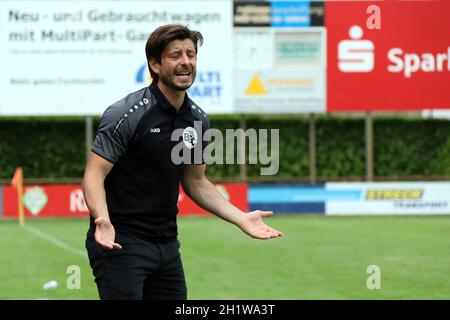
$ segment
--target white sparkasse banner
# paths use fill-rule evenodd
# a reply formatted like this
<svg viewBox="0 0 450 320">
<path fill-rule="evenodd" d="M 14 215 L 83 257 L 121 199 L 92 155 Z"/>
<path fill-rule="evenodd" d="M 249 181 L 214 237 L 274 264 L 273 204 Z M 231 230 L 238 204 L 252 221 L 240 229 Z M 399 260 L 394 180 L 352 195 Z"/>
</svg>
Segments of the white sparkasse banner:
<svg viewBox="0 0 450 320">
<path fill-rule="evenodd" d="M 110 105 L 125 96 L 150 84 L 145 53 L 145 43 L 150 33 L 161 25 L 172 23 L 187 25 L 192 29 L 200 31 L 204 37 L 204 45 L 199 48 L 196 81 L 189 91 L 190 97 L 208 113 L 232 113 L 232 0 L 198 1 L 55 1 L 0 1 L 0 115 L 99 115 Z"/>
<path fill-rule="evenodd" d="M 387 215 L 392 214 L 405 215 L 450 214 L 450 182 L 386 182 L 356 183 L 326 183 L 325 189 L 336 191 L 342 195 L 342 199 L 326 200 L 326 215 Z"/>
</svg>

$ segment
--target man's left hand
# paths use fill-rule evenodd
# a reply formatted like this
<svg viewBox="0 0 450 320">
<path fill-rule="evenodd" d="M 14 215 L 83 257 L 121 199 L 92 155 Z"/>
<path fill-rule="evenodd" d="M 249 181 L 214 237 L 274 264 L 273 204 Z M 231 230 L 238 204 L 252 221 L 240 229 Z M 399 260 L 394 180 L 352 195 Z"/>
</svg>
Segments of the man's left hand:
<svg viewBox="0 0 450 320">
<path fill-rule="evenodd" d="M 263 222 L 263 217 L 269 217 L 273 215 L 273 211 L 265 211 L 257 210 L 245 214 L 238 222 L 238 227 L 247 234 L 252 237 L 258 239 L 265 239 L 276 238 L 284 235 L 283 233 L 270 227 Z"/>
</svg>

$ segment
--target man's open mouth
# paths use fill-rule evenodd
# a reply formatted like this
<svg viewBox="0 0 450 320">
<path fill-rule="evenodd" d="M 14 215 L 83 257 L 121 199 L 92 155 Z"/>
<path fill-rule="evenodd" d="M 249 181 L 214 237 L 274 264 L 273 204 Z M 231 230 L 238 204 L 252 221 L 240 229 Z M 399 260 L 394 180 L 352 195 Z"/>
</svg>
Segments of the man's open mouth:
<svg viewBox="0 0 450 320">
<path fill-rule="evenodd" d="M 183 72 L 177 72 L 174 74 L 178 77 L 183 78 L 189 78 L 191 76 L 191 72 L 185 71 L 181 71 Z"/>
</svg>

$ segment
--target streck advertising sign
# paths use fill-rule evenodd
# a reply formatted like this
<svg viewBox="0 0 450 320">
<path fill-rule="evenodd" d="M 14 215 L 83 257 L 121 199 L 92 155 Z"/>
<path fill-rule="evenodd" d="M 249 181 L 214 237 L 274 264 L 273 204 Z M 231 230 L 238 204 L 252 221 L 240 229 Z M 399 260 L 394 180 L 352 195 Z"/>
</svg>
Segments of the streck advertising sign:
<svg viewBox="0 0 450 320">
<path fill-rule="evenodd" d="M 450 32 L 450 1 L 396 1 L 390 0 L 373 4 L 367 2 L 345 3 L 326 2 L 326 15 L 328 63 L 327 95 L 329 111 L 400 110 L 437 109 L 450 108 Z"/>
<path fill-rule="evenodd" d="M 325 211 L 327 215 L 388 215 L 392 214 L 403 215 L 431 215 L 450 214 L 450 203 L 449 199 L 450 189 L 450 183 L 446 182 L 380 182 L 366 183 L 351 182 L 347 183 L 326 183 L 326 191 L 334 193 L 335 197 L 327 199 Z"/>
</svg>

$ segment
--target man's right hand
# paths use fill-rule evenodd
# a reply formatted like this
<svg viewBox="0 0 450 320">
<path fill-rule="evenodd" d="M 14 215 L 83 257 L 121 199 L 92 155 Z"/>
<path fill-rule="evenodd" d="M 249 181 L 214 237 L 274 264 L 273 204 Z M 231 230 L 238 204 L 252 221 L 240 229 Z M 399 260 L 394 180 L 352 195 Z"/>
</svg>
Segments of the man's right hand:
<svg viewBox="0 0 450 320">
<path fill-rule="evenodd" d="M 95 219 L 94 223 L 96 224 L 95 237 L 96 242 L 105 248 L 110 249 L 122 249 L 122 246 L 119 244 L 114 242 L 115 240 L 115 231 L 113 226 L 109 220 L 103 217 L 98 217 L 100 218 Z"/>
</svg>

